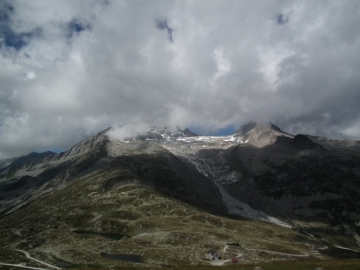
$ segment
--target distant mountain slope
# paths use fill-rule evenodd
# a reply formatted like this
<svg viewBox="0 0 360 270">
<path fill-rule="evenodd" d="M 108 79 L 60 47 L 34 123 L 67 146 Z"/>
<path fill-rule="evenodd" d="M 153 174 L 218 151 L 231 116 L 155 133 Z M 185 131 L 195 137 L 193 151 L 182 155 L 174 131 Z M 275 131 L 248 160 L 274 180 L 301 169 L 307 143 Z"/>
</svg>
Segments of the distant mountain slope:
<svg viewBox="0 0 360 270">
<path fill-rule="evenodd" d="M 55 153 L 48 151 L 47 152 L 39 153 L 33 152 L 28 155 L 16 158 L 11 159 L 5 164 L 3 166 L 0 170 L 0 178 L 1 176 L 2 175 L 9 175 L 13 174 L 19 170 L 28 168 L 33 167 L 38 164 L 41 163 L 45 163 L 49 161 L 56 156 L 56 153 Z"/>
<path fill-rule="evenodd" d="M 199 206 L 218 213 L 227 213 L 217 188 L 211 181 L 160 146 L 144 142 L 135 141 L 128 143 L 111 140 L 106 136 L 106 130 L 74 146 L 66 152 L 58 154 L 39 154 L 33 153 L 28 156 L 17 159 L 8 166 L 4 172 L 13 171 L 12 180 L 0 182 L 0 197 L 3 203 L 0 207 L 3 211 L 7 211 L 13 207 L 12 211 L 43 194 L 67 182 L 97 170 L 102 169 L 114 164 L 122 167 L 126 167 L 146 183 L 195 205 Z M 50 157 L 40 159 L 33 156 Z M 18 163 L 23 166 L 19 170 Z M 4 179 L 8 175 L 3 174 Z"/>
<path fill-rule="evenodd" d="M 309 220 L 321 220 L 339 225 L 348 221 L 356 231 L 360 215 L 360 155 L 339 153 L 332 151 L 326 151 L 322 146 L 315 143 L 303 135 L 296 135 L 294 139 L 279 137 L 274 144 L 261 148 L 249 148 L 243 145 L 236 146 L 228 151 L 227 158 L 232 168 L 242 173 L 242 180 L 226 186 L 232 196 L 237 197 L 242 193 L 237 191 L 243 189 L 244 182 L 252 182 L 251 186 L 280 206 L 286 211 L 288 215 Z"/>
<path fill-rule="evenodd" d="M 267 260 L 269 256 L 273 259 L 306 258 L 318 259 L 343 258 L 360 258 L 360 152 L 356 151 L 357 143 L 348 141 L 339 142 L 307 135 L 290 135 L 271 123 L 249 123 L 230 136 L 199 136 L 188 129 L 172 131 L 166 128 L 152 128 L 137 137 L 120 140 L 112 137 L 109 129 L 80 142 L 65 152 L 58 154 L 50 153 L 32 153 L 27 156 L 6 160 L 0 163 L 0 240 L 6 248 L 6 252 L 15 247 L 45 254 L 50 262 L 57 258 L 74 263 L 79 260 L 83 266 L 88 260 L 98 267 L 118 267 L 100 256 L 105 253 L 142 254 L 150 267 L 164 264 L 181 265 L 181 259 L 176 259 L 178 255 L 188 264 L 195 263 L 203 264 L 207 249 L 220 248 L 232 256 L 242 253 L 246 262 Z M 126 235 L 120 243 L 108 242 L 105 249 L 103 243 L 105 234 Z M 75 231 L 87 231 L 85 236 L 77 235 Z M 255 250 L 268 250 L 264 253 L 253 254 Z M 156 251 L 159 255 L 151 254 L 150 249 Z M 292 255 L 279 256 L 280 252 Z M 131 267 L 135 264 L 119 264 Z"/>
<path fill-rule="evenodd" d="M 329 139 L 325 137 L 316 136 L 312 136 L 308 135 L 309 138 L 314 141 L 325 146 L 326 148 L 326 146 L 349 149 L 351 150 L 360 151 L 360 141 L 351 140 L 347 139 L 343 140 L 335 140 Z"/>
</svg>

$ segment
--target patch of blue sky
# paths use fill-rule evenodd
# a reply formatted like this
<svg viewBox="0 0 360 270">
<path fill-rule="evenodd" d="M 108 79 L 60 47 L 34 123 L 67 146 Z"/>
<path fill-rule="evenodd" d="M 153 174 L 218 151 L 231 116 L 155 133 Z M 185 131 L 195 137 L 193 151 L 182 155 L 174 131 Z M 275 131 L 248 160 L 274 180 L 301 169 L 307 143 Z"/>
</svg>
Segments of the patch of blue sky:
<svg viewBox="0 0 360 270">
<path fill-rule="evenodd" d="M 218 130 L 218 131 L 212 133 L 209 135 L 216 136 L 227 136 L 235 133 L 236 129 L 235 130 L 234 126 L 230 126 L 223 128 Z"/>
<path fill-rule="evenodd" d="M 81 22 L 75 19 L 74 19 L 68 23 L 67 24 L 67 32 L 68 30 L 67 37 L 70 38 L 71 38 L 74 33 L 79 33 L 86 30 L 91 30 L 91 28 L 90 24 Z"/>
<path fill-rule="evenodd" d="M 229 126 L 223 128 L 216 131 L 211 132 L 207 132 L 202 129 L 198 127 L 189 127 L 190 130 L 199 135 L 216 136 L 226 136 L 234 134 L 236 130 L 234 126 L 233 125 L 229 125 Z"/>
</svg>

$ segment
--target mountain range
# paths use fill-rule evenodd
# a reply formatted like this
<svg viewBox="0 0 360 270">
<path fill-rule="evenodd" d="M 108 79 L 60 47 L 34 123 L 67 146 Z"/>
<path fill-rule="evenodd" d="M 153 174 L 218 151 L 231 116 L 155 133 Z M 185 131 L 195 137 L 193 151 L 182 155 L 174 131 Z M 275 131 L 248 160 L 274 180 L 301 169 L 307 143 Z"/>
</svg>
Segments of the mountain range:
<svg viewBox="0 0 360 270">
<path fill-rule="evenodd" d="M 0 248 L 0 263 L 16 264 L 26 263 L 31 267 L 45 266 L 19 254 L 19 250 L 29 252 L 34 257 L 55 267 L 101 268 L 132 267 L 199 267 L 215 264 L 227 266 L 233 259 L 243 264 L 256 264 L 274 261 L 309 261 L 322 262 L 343 259 L 359 259 L 360 252 L 360 141 L 336 140 L 301 134 L 294 135 L 286 133 L 272 123 L 248 123 L 229 136 L 200 136 L 187 129 L 151 128 L 144 133 L 134 137 L 118 139 L 113 136 L 111 127 L 75 145 L 67 151 L 58 154 L 50 152 L 36 153 L 0 161 L 0 241 L 4 244 Z M 222 260 L 206 260 L 209 250 L 215 250 L 222 253 Z"/>
</svg>

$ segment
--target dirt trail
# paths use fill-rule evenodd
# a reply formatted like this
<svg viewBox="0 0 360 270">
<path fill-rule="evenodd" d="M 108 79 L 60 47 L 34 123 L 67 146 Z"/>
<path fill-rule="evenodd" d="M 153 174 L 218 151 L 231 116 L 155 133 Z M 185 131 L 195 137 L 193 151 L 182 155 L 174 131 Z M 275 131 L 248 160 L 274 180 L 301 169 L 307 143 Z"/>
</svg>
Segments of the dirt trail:
<svg viewBox="0 0 360 270">
<path fill-rule="evenodd" d="M 0 263 L 0 265 L 9 266 L 23 268 L 29 269 L 42 270 L 49 270 L 46 268 L 40 268 L 27 266 L 20 264 L 14 264 Z"/>
<path fill-rule="evenodd" d="M 31 260 L 35 261 L 39 263 L 47 266 L 54 269 L 58 269 L 60 270 L 62 269 L 58 267 L 47 263 L 40 260 L 34 258 L 30 256 L 30 254 L 28 252 L 16 249 L 15 249 L 16 251 L 24 253 L 27 258 Z"/>
</svg>

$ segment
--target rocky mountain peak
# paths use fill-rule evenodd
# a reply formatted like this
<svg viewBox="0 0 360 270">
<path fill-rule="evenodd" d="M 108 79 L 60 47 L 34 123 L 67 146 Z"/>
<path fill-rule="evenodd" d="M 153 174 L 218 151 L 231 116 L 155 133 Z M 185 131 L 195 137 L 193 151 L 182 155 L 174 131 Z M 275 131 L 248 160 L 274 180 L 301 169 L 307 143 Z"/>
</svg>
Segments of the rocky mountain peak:
<svg viewBox="0 0 360 270">
<path fill-rule="evenodd" d="M 245 135 L 252 130 L 256 130 L 265 132 L 271 130 L 283 133 L 286 133 L 281 130 L 281 129 L 272 123 L 270 122 L 250 122 L 240 127 L 236 132 L 236 134 L 241 135 Z"/>
<path fill-rule="evenodd" d="M 112 128 L 108 128 L 91 137 L 80 142 L 72 147 L 68 150 L 58 155 L 57 159 L 63 159 L 83 154 L 93 149 L 99 145 L 101 143 L 106 143 L 108 140 L 108 136 L 105 134 Z"/>
<path fill-rule="evenodd" d="M 188 137 L 194 137 L 199 135 L 193 132 L 188 128 L 185 128 L 185 130 L 183 132 L 184 135 Z"/>
<path fill-rule="evenodd" d="M 294 137 L 293 142 L 294 146 L 302 150 L 307 149 L 316 149 L 325 150 L 325 148 L 309 139 L 307 136 L 300 134 L 299 134 Z"/>
<path fill-rule="evenodd" d="M 283 136 L 279 136 L 276 140 L 274 144 L 278 145 L 279 146 L 285 146 L 295 148 L 301 150 L 314 150 L 325 151 L 324 147 L 308 138 L 306 135 L 298 134 L 292 138 Z"/>
<path fill-rule="evenodd" d="M 281 136 L 292 137 L 292 136 L 283 131 L 277 126 L 270 122 L 251 122 L 244 125 L 239 128 L 235 133 L 237 137 L 243 137 L 243 141 L 248 143 L 259 148 L 267 145 L 272 144 L 276 141 L 277 137 Z"/>
</svg>

